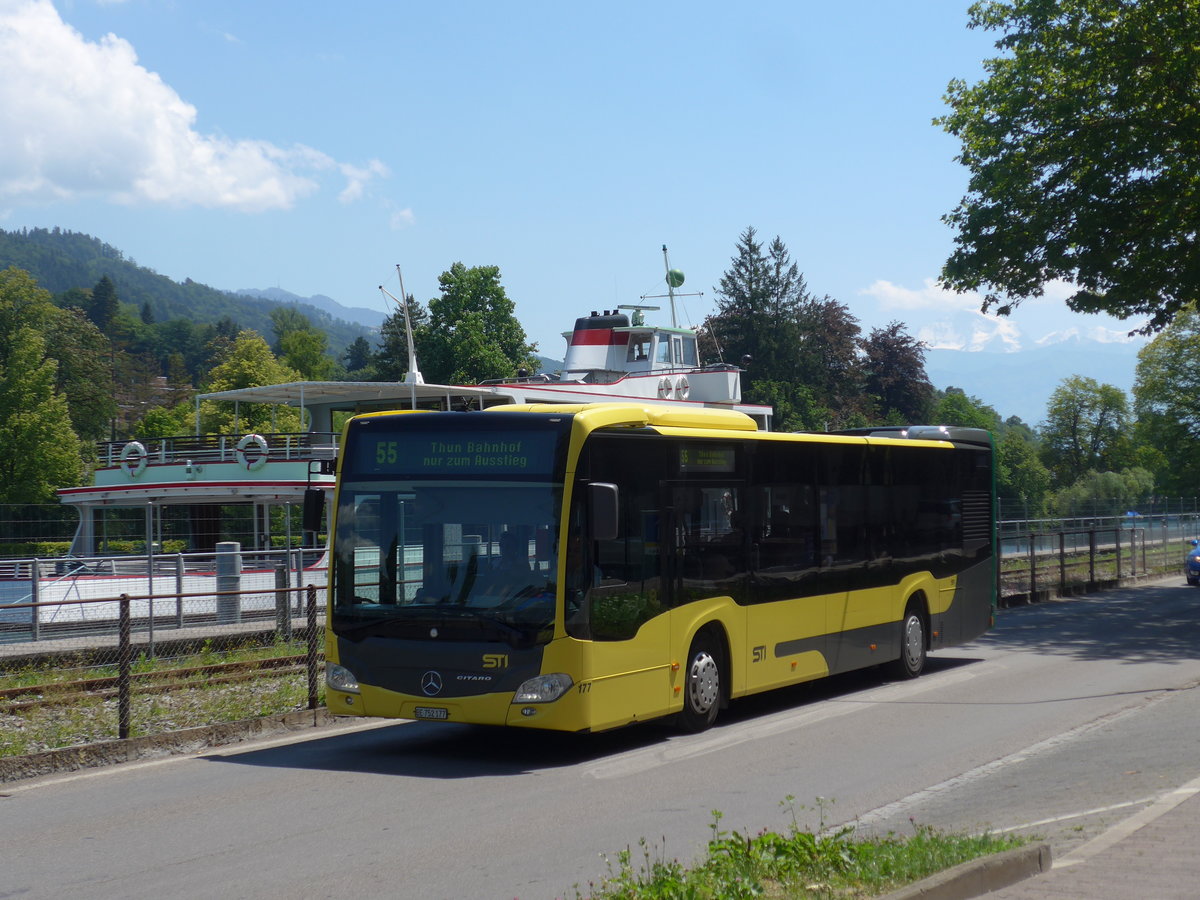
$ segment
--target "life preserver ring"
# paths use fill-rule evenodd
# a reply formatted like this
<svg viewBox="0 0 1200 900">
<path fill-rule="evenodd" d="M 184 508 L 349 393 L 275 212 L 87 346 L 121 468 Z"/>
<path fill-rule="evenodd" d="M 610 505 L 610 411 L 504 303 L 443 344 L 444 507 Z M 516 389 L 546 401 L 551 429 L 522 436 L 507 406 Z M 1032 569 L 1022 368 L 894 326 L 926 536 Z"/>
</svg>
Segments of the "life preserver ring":
<svg viewBox="0 0 1200 900">
<path fill-rule="evenodd" d="M 660 380 L 658 386 L 658 398 L 667 399 L 671 398 L 673 391 L 673 385 L 670 378 L 664 376 Z"/>
<path fill-rule="evenodd" d="M 266 464 L 269 454 L 269 446 L 265 438 L 258 434 L 247 434 L 241 438 L 237 444 L 235 453 L 238 463 L 248 471 L 254 471 L 260 469 Z M 250 452 L 246 452 L 252 445 L 255 449 Z"/>
<path fill-rule="evenodd" d="M 690 386 L 686 376 L 680 376 L 677 381 L 675 387 L 676 397 L 681 400 L 687 400 L 690 393 Z"/>
<path fill-rule="evenodd" d="M 140 476 L 147 466 L 148 456 L 145 446 L 140 441 L 130 441 L 123 446 L 119 457 L 121 470 L 129 477 L 134 478 Z"/>
</svg>

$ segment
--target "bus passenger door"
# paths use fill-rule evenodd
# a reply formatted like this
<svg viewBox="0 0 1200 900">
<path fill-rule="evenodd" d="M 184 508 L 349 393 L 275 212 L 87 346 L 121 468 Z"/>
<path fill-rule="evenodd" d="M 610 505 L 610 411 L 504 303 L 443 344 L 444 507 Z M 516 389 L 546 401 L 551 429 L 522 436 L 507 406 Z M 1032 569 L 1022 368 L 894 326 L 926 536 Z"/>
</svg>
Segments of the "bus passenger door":
<svg viewBox="0 0 1200 900">
<path fill-rule="evenodd" d="M 667 561 L 673 659 L 683 661 L 690 648 L 688 644 L 697 630 L 707 622 L 719 621 L 728 641 L 731 688 L 740 693 L 745 677 L 746 656 L 747 540 L 745 513 L 745 486 L 741 482 L 704 482 L 664 484 L 664 504 L 668 511 L 670 552 Z"/>
</svg>

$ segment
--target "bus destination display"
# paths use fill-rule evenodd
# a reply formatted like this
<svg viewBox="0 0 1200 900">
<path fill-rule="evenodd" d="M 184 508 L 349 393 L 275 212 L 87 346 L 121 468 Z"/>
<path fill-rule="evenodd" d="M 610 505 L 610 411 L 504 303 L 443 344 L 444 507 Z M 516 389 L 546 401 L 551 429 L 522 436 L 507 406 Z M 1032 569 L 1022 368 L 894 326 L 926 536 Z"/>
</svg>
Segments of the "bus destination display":
<svg viewBox="0 0 1200 900">
<path fill-rule="evenodd" d="M 451 475 L 478 476 L 547 474 L 552 471 L 553 457 L 558 435 L 551 432 L 535 433 L 518 431 L 453 433 L 443 431 L 436 434 L 414 432 L 378 434 L 361 433 L 356 455 L 359 470 L 381 474 L 408 475 Z"/>
<path fill-rule="evenodd" d="M 679 469 L 681 473 L 733 473 L 736 467 L 736 453 L 734 447 L 727 445 L 701 444 L 685 444 L 679 447 Z"/>
</svg>

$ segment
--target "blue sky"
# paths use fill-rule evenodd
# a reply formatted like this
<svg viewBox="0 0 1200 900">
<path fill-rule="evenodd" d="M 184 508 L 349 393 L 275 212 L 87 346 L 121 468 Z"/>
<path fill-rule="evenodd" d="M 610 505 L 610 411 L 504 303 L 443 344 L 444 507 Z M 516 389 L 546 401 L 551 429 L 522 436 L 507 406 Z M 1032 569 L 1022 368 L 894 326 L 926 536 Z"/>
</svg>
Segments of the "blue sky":
<svg viewBox="0 0 1200 900">
<path fill-rule="evenodd" d="M 386 307 L 376 285 L 398 292 L 394 264 L 402 264 L 406 288 L 424 302 L 437 293 L 437 276 L 454 262 L 496 265 L 528 335 L 548 356 L 559 356 L 573 317 L 663 291 L 662 244 L 686 276 L 685 317 L 696 323 L 715 308 L 714 289 L 747 225 L 785 241 L 813 291 L 845 302 L 867 329 L 898 319 L 937 346 L 1027 347 L 1072 327 L 1103 338 L 1128 331 L 1131 323 L 1067 314 L 1058 289 L 1001 323 L 977 316 L 978 299 L 939 292 L 933 284 L 953 241 L 941 217 L 955 205 L 967 185 L 954 140 L 932 124 L 950 78 L 978 79 L 997 35 L 966 29 L 968 0 L 889 0 L 567 4 L 559 2 L 299 2 L 203 0 L 0 0 L 0 228 L 57 226 L 93 234 L 162 274 L 227 289 L 280 287 L 300 295 L 325 294 L 348 306 Z"/>
</svg>

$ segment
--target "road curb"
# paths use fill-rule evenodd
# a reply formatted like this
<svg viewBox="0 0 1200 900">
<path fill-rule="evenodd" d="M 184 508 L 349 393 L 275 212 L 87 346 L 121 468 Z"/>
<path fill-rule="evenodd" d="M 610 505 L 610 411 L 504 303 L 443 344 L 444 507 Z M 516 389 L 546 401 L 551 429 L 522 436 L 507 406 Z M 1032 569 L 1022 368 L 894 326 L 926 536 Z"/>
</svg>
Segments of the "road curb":
<svg viewBox="0 0 1200 900">
<path fill-rule="evenodd" d="M 1052 863 L 1051 846 L 1047 843 L 1038 843 L 969 861 L 934 875 L 887 895 L 879 900 L 970 900 L 1011 885 L 1027 878 L 1050 870 Z"/>
<path fill-rule="evenodd" d="M 17 757 L 0 758 L 0 784 L 42 776 L 145 759 L 200 751 L 212 747 L 225 746 L 272 734 L 332 724 L 338 719 L 321 708 L 192 728 L 123 740 L 115 740 L 55 749 Z"/>
</svg>

